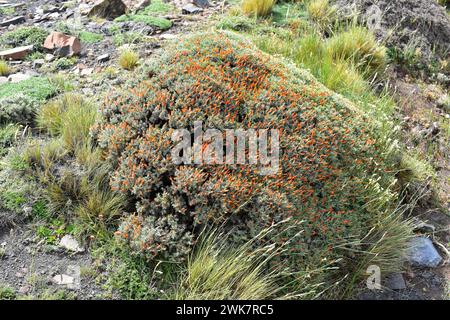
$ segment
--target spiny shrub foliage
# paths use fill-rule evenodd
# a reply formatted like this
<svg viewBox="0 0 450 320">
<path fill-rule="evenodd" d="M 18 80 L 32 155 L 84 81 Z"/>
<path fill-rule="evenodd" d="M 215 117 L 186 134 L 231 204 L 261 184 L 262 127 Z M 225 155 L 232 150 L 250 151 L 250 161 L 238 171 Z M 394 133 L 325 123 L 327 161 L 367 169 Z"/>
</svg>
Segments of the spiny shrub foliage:
<svg viewBox="0 0 450 320">
<path fill-rule="evenodd" d="M 140 79 L 135 79 L 126 90 L 110 95 L 102 109 L 104 120 L 93 131 L 99 143 L 116 167 L 110 182 L 112 188 L 134 197 L 136 201 L 136 212 L 123 222 L 117 234 L 127 240 L 133 248 L 155 257 L 175 260 L 185 259 L 202 226 L 223 223 L 233 226 L 235 242 L 250 238 L 269 225 L 288 219 L 293 222 L 304 222 L 267 240 L 282 244 L 289 239 L 291 244 L 284 260 L 297 266 L 315 252 L 323 252 L 328 255 L 335 250 L 334 245 L 350 235 L 361 238 L 372 226 L 370 221 L 375 214 L 365 205 L 370 199 L 365 189 L 370 175 L 384 176 L 385 167 L 381 158 L 382 151 L 364 119 L 305 72 L 265 55 L 237 36 L 223 33 L 210 35 L 197 35 L 167 49 L 162 57 L 146 66 Z M 183 128 L 193 130 L 194 121 L 201 121 L 205 128 L 230 129 L 274 128 L 279 130 L 281 151 L 279 173 L 271 176 L 260 175 L 255 167 L 248 165 L 175 165 L 171 158 L 171 150 L 175 144 L 171 139 L 174 129 Z M 305 231 L 298 236 L 300 228 Z"/>
</svg>

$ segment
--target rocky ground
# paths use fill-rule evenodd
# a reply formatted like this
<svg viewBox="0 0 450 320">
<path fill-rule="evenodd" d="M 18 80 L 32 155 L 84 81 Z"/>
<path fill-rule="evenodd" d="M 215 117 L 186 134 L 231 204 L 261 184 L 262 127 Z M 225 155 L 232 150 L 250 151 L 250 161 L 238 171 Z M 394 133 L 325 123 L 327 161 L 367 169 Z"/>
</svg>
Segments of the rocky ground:
<svg viewBox="0 0 450 320">
<path fill-rule="evenodd" d="M 203 30 L 209 27 L 211 18 L 222 13 L 230 5 L 225 2 L 198 0 L 183 0 L 167 1 L 172 8 L 157 15 L 171 22 L 171 26 L 167 28 L 136 21 L 115 22 L 111 19 L 123 14 L 104 9 L 104 18 L 89 17 L 91 11 L 100 10 L 90 1 L 35 0 L 31 1 L 9 0 L 0 0 L 0 34 L 25 26 L 38 26 L 50 32 L 64 32 L 64 38 L 55 37 L 42 45 L 49 48 L 44 53 L 30 58 L 31 48 L 21 48 L 12 52 L 0 52 L 4 59 L 12 58 L 13 73 L 7 77 L 0 77 L 0 84 L 8 81 L 19 82 L 31 77 L 59 73 L 69 78 L 78 91 L 86 96 L 98 99 L 113 86 L 120 86 L 124 78 L 117 66 L 117 60 L 121 50 L 131 46 L 142 57 L 149 56 L 167 41 L 179 37 L 188 32 Z M 412 254 L 417 259 L 406 264 L 404 273 L 392 275 L 383 281 L 383 290 L 370 291 L 362 289 L 358 299 L 445 299 L 449 297 L 450 275 L 448 249 L 450 241 L 450 217 L 445 211 L 450 208 L 450 156 L 448 135 L 441 134 L 450 127 L 444 127 L 449 120 L 448 102 L 444 101 L 450 83 L 446 75 L 435 75 L 431 78 L 417 80 L 409 75 L 401 67 L 390 69 L 393 91 L 399 106 L 399 117 L 403 117 L 402 128 L 406 144 L 415 149 L 426 151 L 432 141 L 438 151 L 434 160 L 437 165 L 440 197 L 445 208 L 439 207 L 433 203 L 424 204 L 413 214 L 419 219 L 427 223 L 419 232 L 433 239 L 434 243 L 424 241 L 420 251 Z M 7 285 L 24 298 L 61 298 L 94 299 L 115 298 L 115 294 L 106 290 L 103 286 L 100 268 L 87 250 L 71 238 L 51 243 L 37 236 L 33 224 L 17 225 L 0 228 L 0 288 Z M 128 3 L 129 10 L 137 10 L 148 3 L 133 1 Z M 22 55 L 28 55 L 28 59 L 15 59 Z M 448 38 L 441 41 L 444 45 L 448 45 Z M 123 35 L 128 35 L 134 39 L 123 39 Z"/>
</svg>

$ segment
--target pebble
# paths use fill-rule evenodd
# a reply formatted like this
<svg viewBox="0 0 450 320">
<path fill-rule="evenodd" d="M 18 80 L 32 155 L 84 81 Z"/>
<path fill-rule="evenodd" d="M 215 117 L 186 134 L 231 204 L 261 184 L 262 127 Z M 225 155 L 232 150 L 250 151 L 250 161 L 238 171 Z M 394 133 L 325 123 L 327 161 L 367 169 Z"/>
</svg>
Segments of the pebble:
<svg viewBox="0 0 450 320">
<path fill-rule="evenodd" d="M 70 251 L 77 252 L 84 252 L 84 248 L 81 247 L 76 239 L 75 239 L 70 235 L 65 235 L 60 241 L 59 246 Z M 83 71 L 86 70 L 85 68 Z"/>
</svg>

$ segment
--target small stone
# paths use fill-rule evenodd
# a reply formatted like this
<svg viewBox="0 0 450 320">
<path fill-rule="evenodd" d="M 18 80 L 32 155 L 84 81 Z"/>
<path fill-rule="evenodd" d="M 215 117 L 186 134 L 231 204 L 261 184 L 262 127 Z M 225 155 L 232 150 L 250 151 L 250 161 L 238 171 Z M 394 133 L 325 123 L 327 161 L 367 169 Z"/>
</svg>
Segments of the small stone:
<svg viewBox="0 0 450 320">
<path fill-rule="evenodd" d="M 43 59 L 37 59 L 33 61 L 33 67 L 34 69 L 38 69 L 44 65 L 45 64 L 45 60 Z"/>
<path fill-rule="evenodd" d="M 108 61 L 110 59 L 110 55 L 108 54 L 104 54 L 99 56 L 98 56 L 96 60 L 98 61 L 96 62 L 100 62 L 100 63 Z"/>
<path fill-rule="evenodd" d="M 410 263 L 414 266 L 421 267 L 429 267 L 433 268 L 438 266 L 441 262 L 442 258 L 437 251 L 434 246 L 431 240 L 425 237 L 414 237 L 410 242 L 410 246 L 407 254 L 407 258 Z"/>
<path fill-rule="evenodd" d="M 26 46 L 18 47 L 0 52 L 0 59 L 9 60 L 20 60 L 25 58 L 29 52 L 33 50 L 33 45 L 29 45 L 31 46 Z"/>
<path fill-rule="evenodd" d="M 52 62 L 55 58 L 56 57 L 52 54 L 46 54 L 45 58 L 43 59 L 47 62 Z"/>
<path fill-rule="evenodd" d="M 208 0 L 192 0 L 193 4 L 201 8 L 206 8 L 210 6 L 210 4 Z"/>
<path fill-rule="evenodd" d="M 394 274 L 390 274 L 385 280 L 385 286 L 390 289 L 393 290 L 401 290 L 406 289 L 406 284 L 404 280 L 403 275 L 400 273 L 392 273 Z"/>
<path fill-rule="evenodd" d="M 24 295 L 29 293 L 30 289 L 30 287 L 28 286 L 21 286 L 18 291 L 20 295 L 21 294 Z"/>
<path fill-rule="evenodd" d="M 79 244 L 77 240 L 75 239 L 70 235 L 65 235 L 60 241 L 59 246 L 66 249 L 70 251 L 77 252 L 84 252 L 84 250 Z"/>
<path fill-rule="evenodd" d="M 26 21 L 24 16 L 19 16 L 11 19 L 6 20 L 2 22 L 0 22 L 0 27 L 5 27 L 7 26 L 20 24 L 25 22 Z"/>
<path fill-rule="evenodd" d="M 80 75 L 83 76 L 91 75 L 93 72 L 93 68 L 83 68 L 85 69 L 81 69 Z"/>
<path fill-rule="evenodd" d="M 48 17 L 52 19 L 58 19 L 60 16 L 61 15 L 57 12 L 56 12 L 49 14 L 49 15 Z"/>
<path fill-rule="evenodd" d="M 422 221 L 419 221 L 414 229 L 414 231 L 426 232 L 431 233 L 435 232 L 436 229 L 434 225 L 429 224 Z"/>
<path fill-rule="evenodd" d="M 30 79 L 31 77 L 30 75 L 22 73 L 15 73 L 17 74 L 13 74 L 8 77 L 8 81 L 13 83 L 17 83 L 22 81 Z"/>
<path fill-rule="evenodd" d="M 52 278 L 52 282 L 57 285 L 63 285 L 68 286 L 73 284 L 74 282 L 74 278 L 65 274 L 59 274 L 61 275 L 56 275 Z"/>
<path fill-rule="evenodd" d="M 8 82 L 8 78 L 3 76 L 1 76 L 0 79 L 0 84 L 3 84 Z"/>
<path fill-rule="evenodd" d="M 182 9 L 182 14 L 198 14 L 204 11 L 200 8 L 193 4 L 186 4 Z"/>
<path fill-rule="evenodd" d="M 162 35 L 161 33 L 160 38 L 165 40 L 169 40 L 177 38 L 178 37 L 174 34 L 166 33 L 163 34 Z"/>
</svg>

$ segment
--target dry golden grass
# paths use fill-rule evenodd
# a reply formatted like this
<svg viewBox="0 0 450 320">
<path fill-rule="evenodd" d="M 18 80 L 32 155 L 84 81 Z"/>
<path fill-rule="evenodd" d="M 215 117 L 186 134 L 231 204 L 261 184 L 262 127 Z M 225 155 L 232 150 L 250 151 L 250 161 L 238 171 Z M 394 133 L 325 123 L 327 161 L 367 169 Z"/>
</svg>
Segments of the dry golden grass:
<svg viewBox="0 0 450 320">
<path fill-rule="evenodd" d="M 253 15 L 258 17 L 262 17 L 267 16 L 271 12 L 273 7 L 276 2 L 275 0 L 243 0 L 242 5 L 242 10 L 245 14 L 249 15 Z"/>
<path fill-rule="evenodd" d="M 119 60 L 119 64 L 123 69 L 128 70 L 132 70 L 138 65 L 139 55 L 135 52 L 131 50 L 124 50 L 120 55 Z"/>
<path fill-rule="evenodd" d="M 11 71 L 8 65 L 5 61 L 1 60 L 0 61 L 0 76 L 5 76 L 9 75 Z"/>
<path fill-rule="evenodd" d="M 307 4 L 306 8 L 310 18 L 315 22 L 323 29 L 329 28 L 336 19 L 336 11 L 335 7 L 329 5 L 329 0 L 312 0 Z"/>
</svg>

